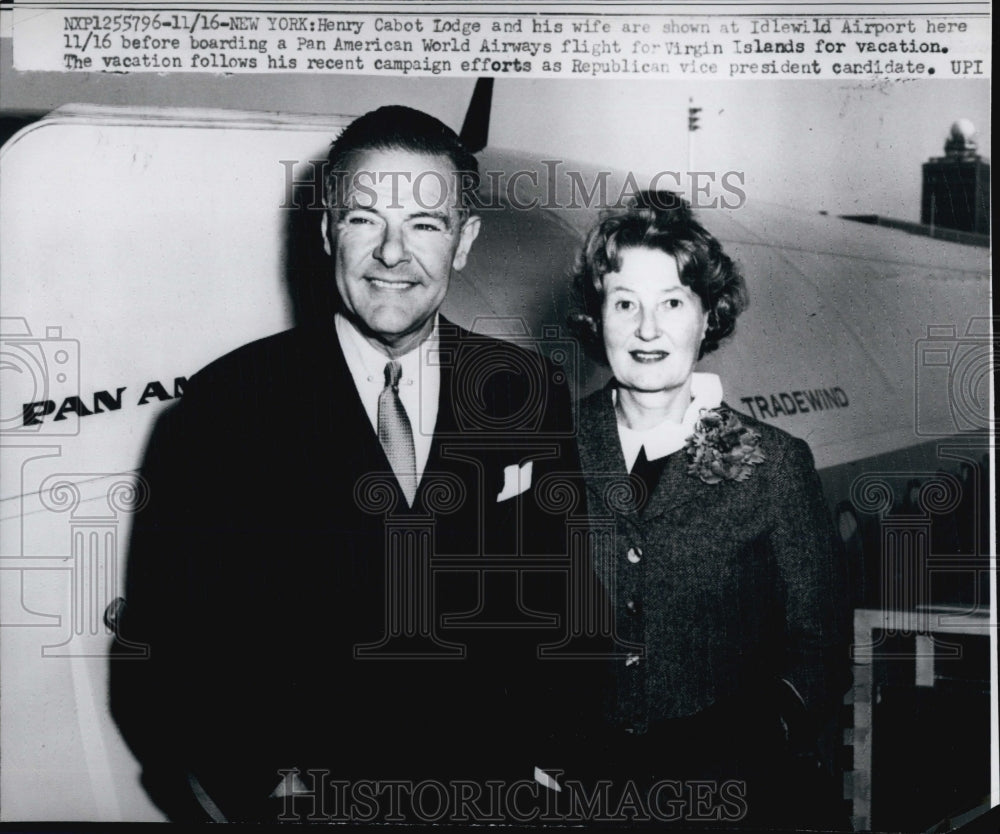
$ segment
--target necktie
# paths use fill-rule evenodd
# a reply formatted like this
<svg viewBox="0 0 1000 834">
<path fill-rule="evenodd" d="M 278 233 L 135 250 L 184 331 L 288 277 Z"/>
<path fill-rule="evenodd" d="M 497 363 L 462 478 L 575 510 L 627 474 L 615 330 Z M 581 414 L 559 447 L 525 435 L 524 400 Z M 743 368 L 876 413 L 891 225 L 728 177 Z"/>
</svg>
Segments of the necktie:
<svg viewBox="0 0 1000 834">
<path fill-rule="evenodd" d="M 643 493 L 637 503 L 637 512 L 642 512 L 659 481 L 667 458 L 661 458 L 651 462 L 647 460 L 644 445 L 640 450 L 631 471 L 630 475 L 637 478 L 643 483 Z"/>
<path fill-rule="evenodd" d="M 398 393 L 398 388 L 402 369 L 397 361 L 389 361 L 384 368 L 385 386 L 378 399 L 378 437 L 408 504 L 412 507 L 417 487 L 415 449 L 411 426 Z"/>
</svg>

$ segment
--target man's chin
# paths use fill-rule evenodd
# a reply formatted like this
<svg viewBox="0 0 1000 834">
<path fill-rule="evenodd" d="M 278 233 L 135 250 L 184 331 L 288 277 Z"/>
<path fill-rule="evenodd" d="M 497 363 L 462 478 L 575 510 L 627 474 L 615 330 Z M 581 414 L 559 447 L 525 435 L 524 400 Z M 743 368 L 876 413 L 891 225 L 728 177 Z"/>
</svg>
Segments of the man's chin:
<svg viewBox="0 0 1000 834">
<path fill-rule="evenodd" d="M 429 335 L 432 326 L 430 321 L 414 322 L 410 316 L 378 315 L 361 322 L 362 333 L 374 344 L 384 350 L 396 353 L 405 353 L 417 346 Z"/>
</svg>

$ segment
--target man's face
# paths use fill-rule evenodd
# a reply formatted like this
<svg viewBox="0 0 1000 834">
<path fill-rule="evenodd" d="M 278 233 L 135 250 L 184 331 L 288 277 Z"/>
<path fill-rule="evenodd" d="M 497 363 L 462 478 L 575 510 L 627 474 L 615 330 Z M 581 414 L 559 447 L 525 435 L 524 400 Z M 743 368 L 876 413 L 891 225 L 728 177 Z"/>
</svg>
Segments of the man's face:
<svg viewBox="0 0 1000 834">
<path fill-rule="evenodd" d="M 431 332 L 435 316 L 446 295 L 452 269 L 462 269 L 479 229 L 479 217 L 461 215 L 458 209 L 458 190 L 453 167 L 446 156 L 427 155 L 398 149 L 380 150 L 372 149 L 354 155 L 340 207 L 324 215 L 323 232 L 327 252 L 333 256 L 336 286 L 349 316 L 373 345 L 388 355 L 401 355 L 421 343 Z"/>
</svg>

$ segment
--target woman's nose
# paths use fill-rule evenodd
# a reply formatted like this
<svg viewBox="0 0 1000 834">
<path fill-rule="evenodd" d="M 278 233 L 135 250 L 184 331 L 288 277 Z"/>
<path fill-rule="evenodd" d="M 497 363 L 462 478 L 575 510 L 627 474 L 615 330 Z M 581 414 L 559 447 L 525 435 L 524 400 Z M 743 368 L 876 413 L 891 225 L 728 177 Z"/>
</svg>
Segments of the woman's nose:
<svg viewBox="0 0 1000 834">
<path fill-rule="evenodd" d="M 655 314 L 655 310 L 647 307 L 641 307 L 637 330 L 637 334 L 639 338 L 645 341 L 651 341 L 660 335 L 660 328 Z"/>
</svg>

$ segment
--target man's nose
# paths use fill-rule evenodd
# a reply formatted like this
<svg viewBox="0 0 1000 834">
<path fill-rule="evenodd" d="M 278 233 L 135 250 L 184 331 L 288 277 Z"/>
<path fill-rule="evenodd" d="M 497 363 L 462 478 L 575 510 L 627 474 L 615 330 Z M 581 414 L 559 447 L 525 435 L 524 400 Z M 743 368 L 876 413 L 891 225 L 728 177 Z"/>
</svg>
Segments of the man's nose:
<svg viewBox="0 0 1000 834">
<path fill-rule="evenodd" d="M 636 333 L 639 338 L 644 341 L 651 341 L 660 335 L 660 328 L 656 317 L 655 310 L 645 306 L 640 307 L 640 314 Z"/>
<path fill-rule="evenodd" d="M 383 232 L 382 238 L 374 253 L 374 257 L 387 267 L 391 268 L 410 259 L 402 228 L 395 228 L 387 224 Z"/>
</svg>

